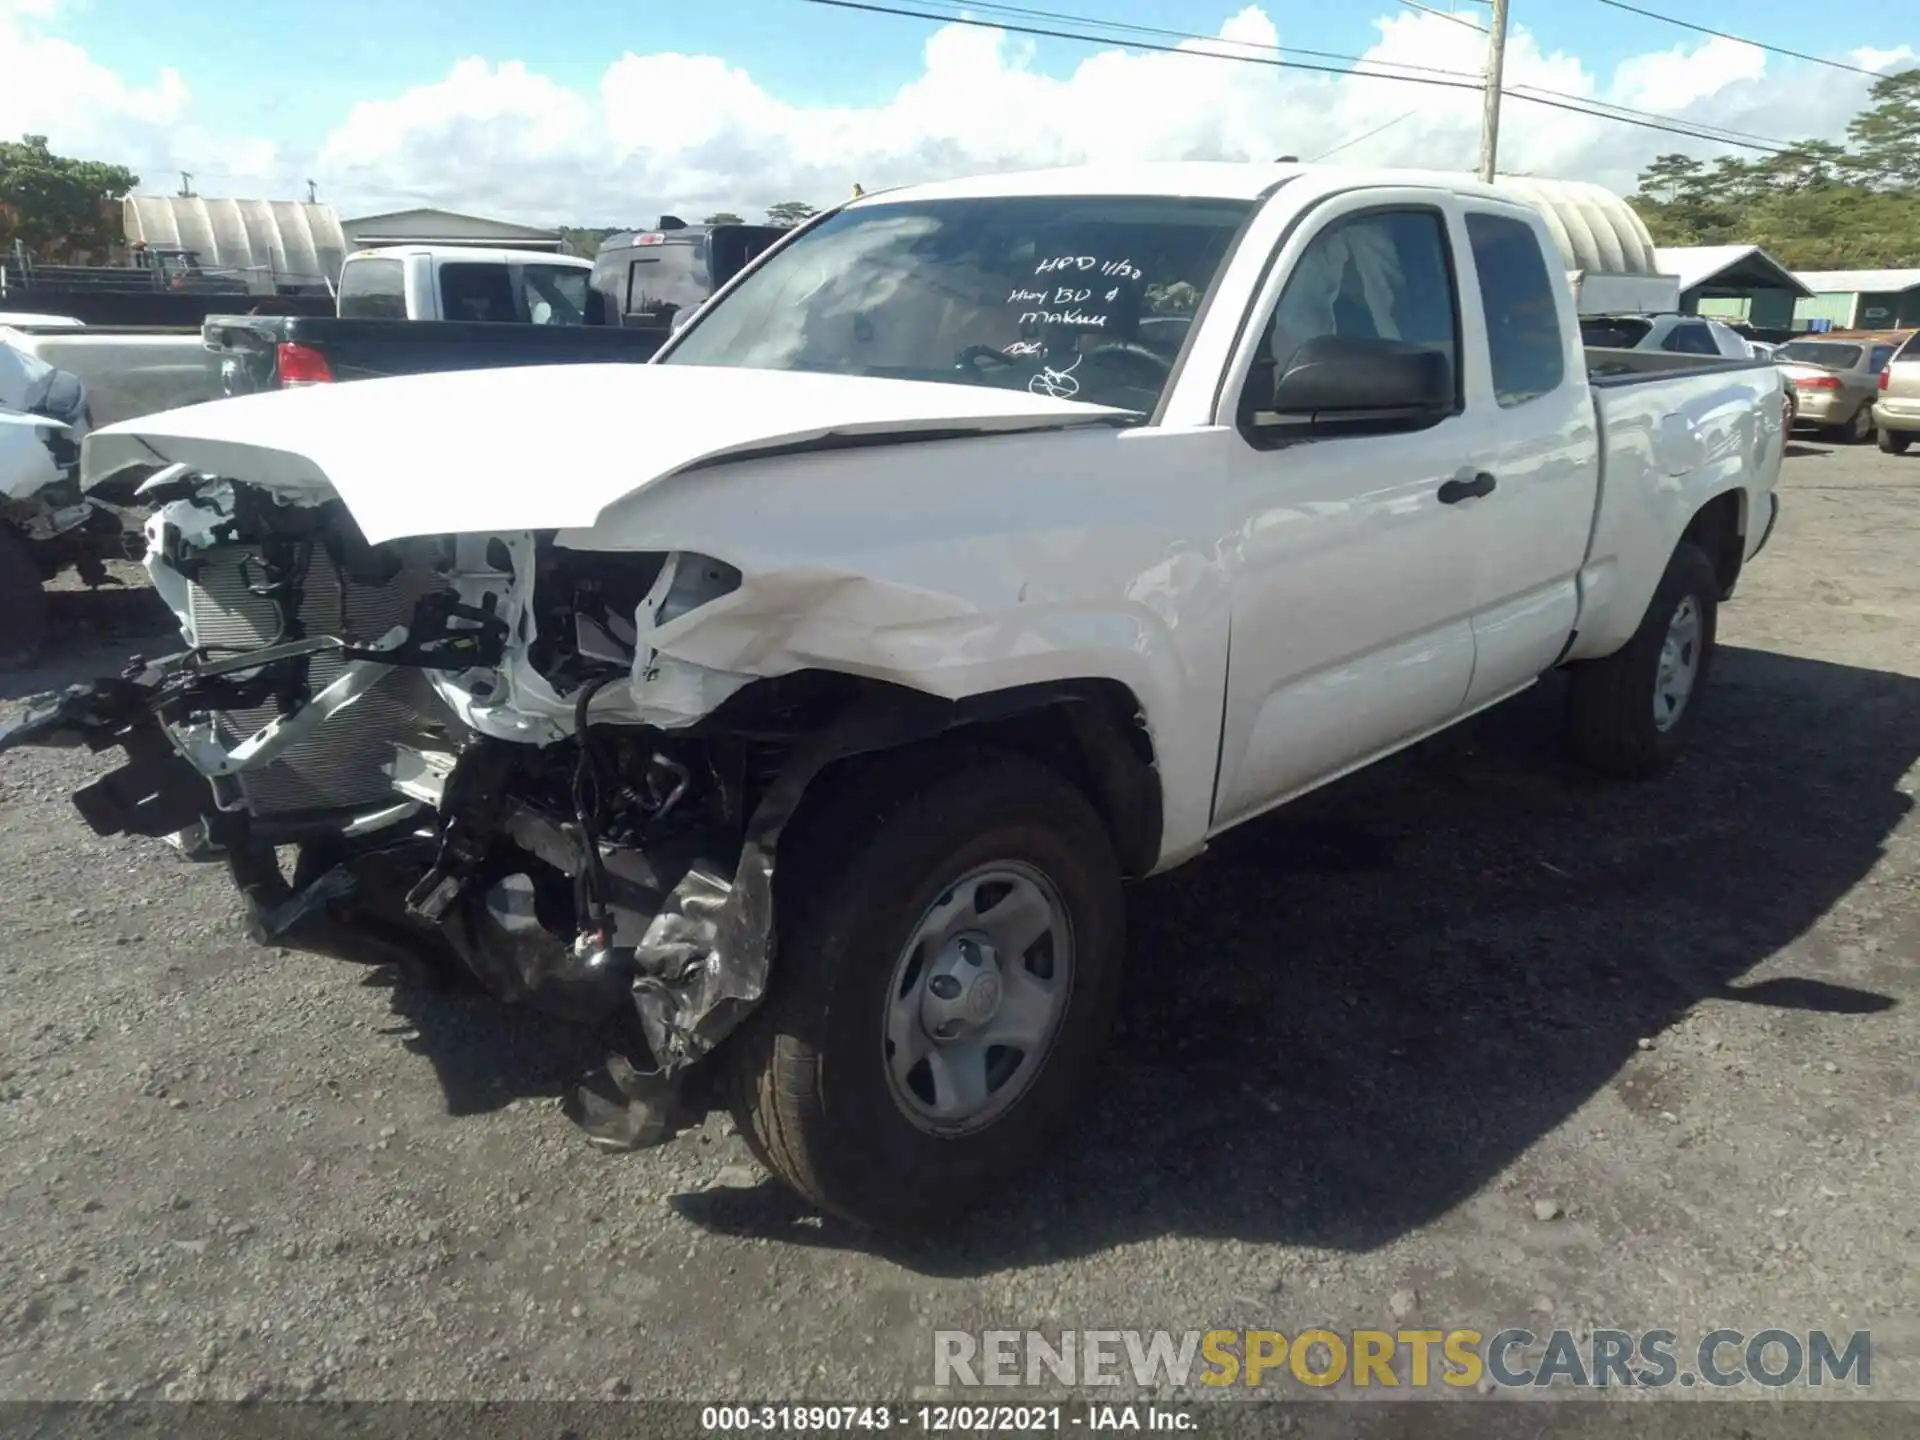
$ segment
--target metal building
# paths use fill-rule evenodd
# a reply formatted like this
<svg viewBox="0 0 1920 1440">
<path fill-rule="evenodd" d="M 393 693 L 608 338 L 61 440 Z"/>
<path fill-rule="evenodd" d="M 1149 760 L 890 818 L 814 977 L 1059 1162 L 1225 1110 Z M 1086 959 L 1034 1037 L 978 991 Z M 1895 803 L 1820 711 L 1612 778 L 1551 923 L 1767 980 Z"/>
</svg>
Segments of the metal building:
<svg viewBox="0 0 1920 1440">
<path fill-rule="evenodd" d="M 197 197 L 132 197 L 122 203 L 126 240 L 152 247 L 180 247 L 197 251 L 204 269 L 243 272 L 256 293 L 273 293 L 278 286 L 327 287 L 336 281 L 348 247 L 340 222 L 331 206 L 285 201 L 211 199 Z"/>
<path fill-rule="evenodd" d="M 1678 282 L 1665 270 L 1644 221 L 1623 198 L 1601 186 L 1587 182 L 1501 176 L 1495 185 L 1542 212 L 1558 247 L 1582 314 L 1665 311 L 1678 308 Z"/>
<path fill-rule="evenodd" d="M 1811 294 L 1796 307 L 1794 318 L 1798 328 L 1807 328 L 1814 320 L 1826 320 L 1835 329 L 1890 329 L 1920 327 L 1920 268 L 1837 271 L 1804 271 L 1797 274 Z"/>
<path fill-rule="evenodd" d="M 1760 329 L 1791 329 L 1795 304 L 1812 293 L 1786 266 L 1758 245 L 1723 245 L 1717 246 L 1663 247 L 1657 252 L 1662 268 L 1678 276 L 1681 284 L 1681 310 L 1724 320 L 1742 320 Z"/>
<path fill-rule="evenodd" d="M 455 245 L 557 252 L 565 247 L 564 237 L 555 230 L 433 208 L 414 209 L 348 219 L 343 225 L 352 249 L 397 245 Z"/>
</svg>

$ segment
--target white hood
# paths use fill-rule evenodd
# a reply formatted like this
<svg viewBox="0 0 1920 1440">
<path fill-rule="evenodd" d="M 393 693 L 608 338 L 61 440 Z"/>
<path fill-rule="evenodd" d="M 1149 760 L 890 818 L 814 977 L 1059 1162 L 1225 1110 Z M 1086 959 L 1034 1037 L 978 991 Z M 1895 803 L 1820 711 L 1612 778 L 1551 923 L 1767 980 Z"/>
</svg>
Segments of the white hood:
<svg viewBox="0 0 1920 1440">
<path fill-rule="evenodd" d="M 599 364 L 466 371 L 324 385 L 222 400 L 120 422 L 92 432 L 84 442 L 83 479 L 90 486 L 132 465 L 183 464 L 313 503 L 337 493 L 371 544 L 414 535 L 589 528 L 604 509 L 642 487 L 703 460 L 835 435 L 908 434 L 950 430 L 986 433 L 1108 423 L 1127 412 L 983 386 L 696 366 Z"/>
</svg>

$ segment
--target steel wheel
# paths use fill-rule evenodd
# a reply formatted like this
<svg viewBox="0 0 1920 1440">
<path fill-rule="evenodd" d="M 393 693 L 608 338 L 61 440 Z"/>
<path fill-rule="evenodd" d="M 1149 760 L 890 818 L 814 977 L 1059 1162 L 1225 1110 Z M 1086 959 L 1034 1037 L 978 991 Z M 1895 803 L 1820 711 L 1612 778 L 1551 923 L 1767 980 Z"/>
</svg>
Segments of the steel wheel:
<svg viewBox="0 0 1920 1440">
<path fill-rule="evenodd" d="M 1661 732 L 1667 731 L 1677 724 L 1689 701 L 1699 672 L 1703 626 L 1699 608 L 1693 596 L 1689 595 L 1682 598 L 1672 614 L 1660 652 L 1653 696 L 1654 724 Z"/>
<path fill-rule="evenodd" d="M 1069 1003 L 1073 981 L 1074 944 L 1066 907 L 1053 883 L 1036 868 L 1016 862 L 1000 862 L 971 869 L 927 910 L 894 965 L 884 1023 L 887 1072 L 894 1101 L 908 1121 L 928 1134 L 963 1135 L 990 1125 L 1019 1100 L 1042 1069 Z"/>
<path fill-rule="evenodd" d="M 1863 404 L 1851 419 L 1846 430 L 1846 438 L 1849 443 L 1863 443 L 1872 436 L 1874 430 L 1870 404 Z"/>
</svg>

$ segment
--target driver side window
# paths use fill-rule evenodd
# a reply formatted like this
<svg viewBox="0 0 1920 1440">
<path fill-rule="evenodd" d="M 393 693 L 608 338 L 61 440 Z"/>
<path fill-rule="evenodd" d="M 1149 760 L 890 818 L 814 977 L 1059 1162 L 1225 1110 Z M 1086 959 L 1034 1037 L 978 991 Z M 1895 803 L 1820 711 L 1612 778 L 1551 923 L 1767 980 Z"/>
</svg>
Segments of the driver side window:
<svg viewBox="0 0 1920 1440">
<path fill-rule="evenodd" d="M 1271 406 L 1278 383 L 1301 344 L 1322 336 L 1406 341 L 1440 352 L 1458 377 L 1458 304 L 1445 219 L 1437 210 L 1412 208 L 1374 211 L 1340 219 L 1321 231 L 1301 254 L 1266 323 L 1263 338 L 1241 396 L 1239 412 L 1244 421 Z"/>
</svg>

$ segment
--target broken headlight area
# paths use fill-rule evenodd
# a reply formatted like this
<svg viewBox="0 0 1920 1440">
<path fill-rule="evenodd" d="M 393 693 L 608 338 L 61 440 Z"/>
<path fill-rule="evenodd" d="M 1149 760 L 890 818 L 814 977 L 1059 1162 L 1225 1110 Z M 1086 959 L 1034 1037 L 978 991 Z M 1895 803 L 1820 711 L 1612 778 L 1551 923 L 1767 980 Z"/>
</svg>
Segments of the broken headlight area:
<svg viewBox="0 0 1920 1440">
<path fill-rule="evenodd" d="M 647 643 L 653 630 L 738 587 L 740 573 L 717 561 L 677 552 L 607 555 L 559 550 L 548 535 L 443 537 L 368 546 L 340 503 L 288 503 L 256 488 L 170 470 L 148 485 L 147 570 L 179 621 L 188 649 L 33 704 L 0 734 L 0 747 L 76 745 L 123 752 L 123 763 L 73 797 L 95 832 L 167 838 L 193 859 L 225 859 L 256 941 L 417 970 L 455 964 L 498 997 L 589 1025 L 623 1024 L 631 1036 L 576 1114 L 602 1144 L 656 1139 L 674 1078 L 717 1046 L 763 995 L 770 957 L 772 849 L 799 793 L 789 764 L 796 738 L 820 726 L 816 704 L 753 700 L 747 725 L 713 712 L 749 682 L 660 658 Z"/>
<path fill-rule="evenodd" d="M 454 962 L 494 996 L 592 1027 L 612 1038 L 606 1068 L 574 1091 L 569 1110 L 596 1143 L 622 1149 L 664 1138 L 685 1072 L 723 1041 L 763 997 L 771 964 L 773 853 L 805 781 L 820 767 L 784 733 L 675 735 L 647 727 L 602 725 L 558 745 L 534 746 L 486 738 L 395 745 L 389 772 L 396 794 L 431 814 L 431 824 L 395 827 L 361 837 L 319 836 L 301 843 L 294 876 L 287 880 L 265 847 L 225 841 L 257 940 L 335 953 L 359 948 L 361 958 Z"/>
</svg>

